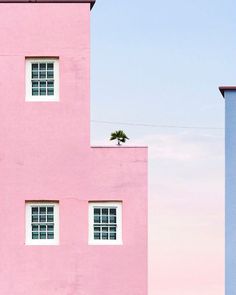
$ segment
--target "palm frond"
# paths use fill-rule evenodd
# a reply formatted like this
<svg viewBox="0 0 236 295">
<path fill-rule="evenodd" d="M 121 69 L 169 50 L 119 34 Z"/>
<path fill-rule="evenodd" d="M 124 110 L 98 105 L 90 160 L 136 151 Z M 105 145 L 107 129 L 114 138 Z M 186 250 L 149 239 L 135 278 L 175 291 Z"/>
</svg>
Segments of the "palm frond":
<svg viewBox="0 0 236 295">
<path fill-rule="evenodd" d="M 128 141 L 129 139 L 126 134 L 125 134 L 123 130 L 117 130 L 119 131 L 112 132 L 111 135 L 110 140 L 116 140 L 118 141 L 118 145 L 120 145 L 120 141 L 121 142 L 125 143 L 127 139 Z"/>
</svg>

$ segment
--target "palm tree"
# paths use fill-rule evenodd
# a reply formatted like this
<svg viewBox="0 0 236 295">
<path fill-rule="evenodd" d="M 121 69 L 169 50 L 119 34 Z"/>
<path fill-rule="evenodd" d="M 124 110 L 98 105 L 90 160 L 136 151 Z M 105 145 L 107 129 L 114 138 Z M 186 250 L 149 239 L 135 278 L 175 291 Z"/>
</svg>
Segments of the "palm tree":
<svg viewBox="0 0 236 295">
<path fill-rule="evenodd" d="M 125 143 L 127 139 L 128 141 L 129 139 L 124 132 L 125 131 L 119 130 L 111 133 L 111 136 L 110 140 L 116 140 L 118 141 L 117 145 L 121 145 L 121 142 Z"/>
</svg>

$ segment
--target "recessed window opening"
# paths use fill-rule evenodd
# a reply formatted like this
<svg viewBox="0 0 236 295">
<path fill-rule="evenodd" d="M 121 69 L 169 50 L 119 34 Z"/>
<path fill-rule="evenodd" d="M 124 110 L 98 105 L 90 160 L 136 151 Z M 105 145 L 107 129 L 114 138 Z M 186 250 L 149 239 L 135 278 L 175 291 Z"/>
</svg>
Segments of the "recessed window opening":
<svg viewBox="0 0 236 295">
<path fill-rule="evenodd" d="M 59 243 L 59 206 L 58 202 L 26 202 L 26 244 L 31 245 L 51 245 Z"/>
<path fill-rule="evenodd" d="M 58 58 L 44 58 L 46 59 L 40 58 L 26 58 L 26 101 L 59 101 L 59 62 Z"/>
<path fill-rule="evenodd" d="M 122 244 L 122 202 L 90 202 L 89 205 L 89 244 L 104 245 L 117 245 Z"/>
</svg>

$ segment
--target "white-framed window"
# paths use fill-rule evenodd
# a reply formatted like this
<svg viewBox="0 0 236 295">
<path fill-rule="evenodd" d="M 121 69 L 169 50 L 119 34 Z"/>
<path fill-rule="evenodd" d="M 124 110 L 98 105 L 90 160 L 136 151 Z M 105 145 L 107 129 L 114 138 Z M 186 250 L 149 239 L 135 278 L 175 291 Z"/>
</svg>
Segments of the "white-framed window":
<svg viewBox="0 0 236 295">
<path fill-rule="evenodd" d="M 26 202 L 26 245 L 59 245 L 59 202 Z"/>
<path fill-rule="evenodd" d="M 25 79 L 26 83 L 26 101 L 40 102 L 55 101 L 59 101 L 59 58 L 26 58 L 26 75 Z"/>
<path fill-rule="evenodd" d="M 92 201 L 94 202 L 89 202 L 89 244 L 94 245 L 122 245 L 122 202 L 96 202 Z"/>
</svg>

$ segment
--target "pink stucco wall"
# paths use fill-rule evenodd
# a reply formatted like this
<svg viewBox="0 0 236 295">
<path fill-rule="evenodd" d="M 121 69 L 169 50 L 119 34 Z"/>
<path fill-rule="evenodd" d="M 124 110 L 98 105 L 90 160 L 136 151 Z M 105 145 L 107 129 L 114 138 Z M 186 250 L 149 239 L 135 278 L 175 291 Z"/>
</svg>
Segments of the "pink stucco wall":
<svg viewBox="0 0 236 295">
<path fill-rule="evenodd" d="M 0 269 L 0 295 L 9 295 L 147 295 L 147 149 L 135 147 L 107 148 L 90 147 L 89 120 L 90 120 L 89 107 L 90 4 L 25 4 L 0 4 L 0 224 L 0 254 L 1 258 Z M 25 200 L 58 200 L 60 208 L 60 246 L 25 246 Z M 88 246 L 88 204 L 90 200 L 115 200 L 123 201 L 123 246 Z M 25 57 L 56 56 L 60 61 L 60 102 L 25 102 Z"/>
</svg>

